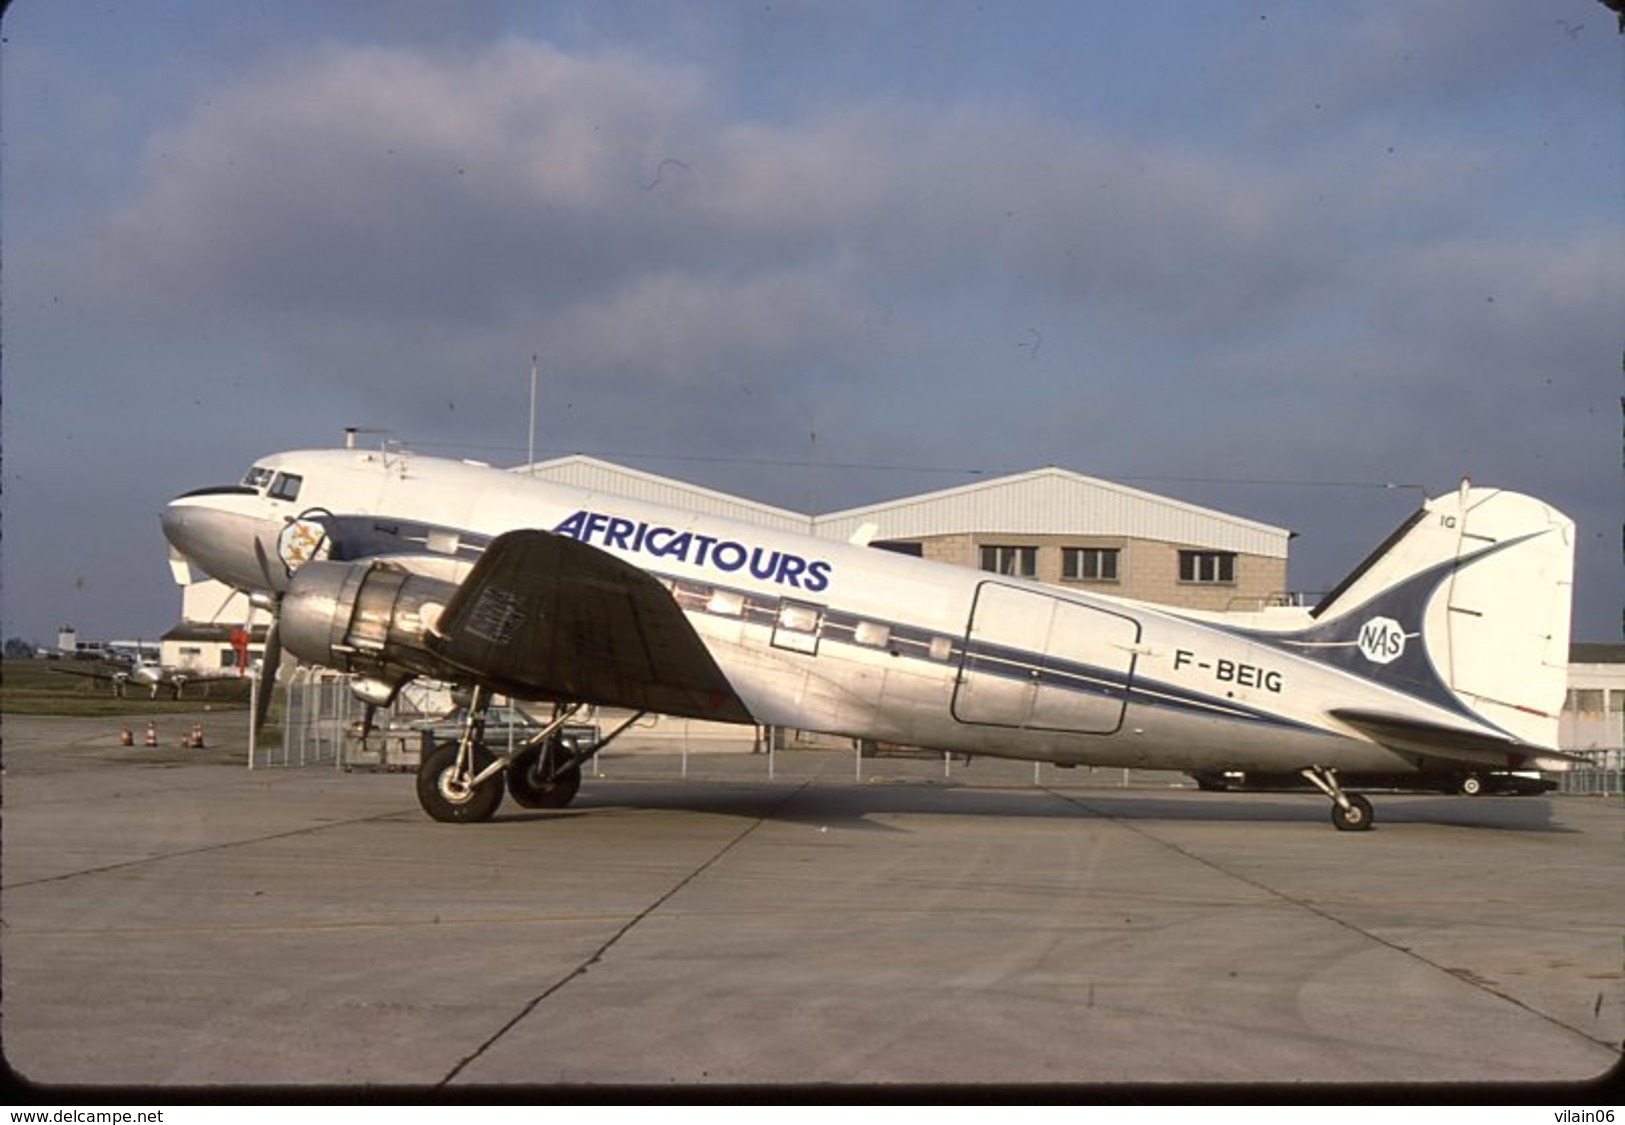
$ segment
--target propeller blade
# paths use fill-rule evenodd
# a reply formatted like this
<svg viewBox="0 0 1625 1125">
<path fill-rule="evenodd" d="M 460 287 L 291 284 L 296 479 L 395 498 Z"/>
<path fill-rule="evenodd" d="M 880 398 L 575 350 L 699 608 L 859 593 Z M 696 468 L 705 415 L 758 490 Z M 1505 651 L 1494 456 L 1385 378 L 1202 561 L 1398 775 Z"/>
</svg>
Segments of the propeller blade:
<svg viewBox="0 0 1625 1125">
<path fill-rule="evenodd" d="M 256 731 L 263 729 L 278 673 L 282 651 L 278 630 L 278 621 L 274 612 L 266 634 L 261 667 L 259 688 L 253 724 Z"/>
<path fill-rule="evenodd" d="M 264 580 L 266 590 L 275 591 L 286 582 L 278 583 L 274 577 L 270 561 L 263 546 L 256 536 L 254 543 L 254 550 L 256 563 Z"/>
</svg>

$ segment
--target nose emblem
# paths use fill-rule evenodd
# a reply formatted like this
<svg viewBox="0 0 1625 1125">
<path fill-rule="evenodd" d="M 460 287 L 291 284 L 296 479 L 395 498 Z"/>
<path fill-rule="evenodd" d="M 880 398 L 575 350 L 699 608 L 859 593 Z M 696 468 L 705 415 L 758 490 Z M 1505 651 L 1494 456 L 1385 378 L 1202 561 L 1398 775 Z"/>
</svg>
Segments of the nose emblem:
<svg viewBox="0 0 1625 1125">
<path fill-rule="evenodd" d="M 318 517 L 307 514 L 295 519 L 284 526 L 277 539 L 277 554 L 290 575 L 306 563 L 315 560 L 326 560 L 331 552 L 331 541 L 326 528 Z"/>
</svg>

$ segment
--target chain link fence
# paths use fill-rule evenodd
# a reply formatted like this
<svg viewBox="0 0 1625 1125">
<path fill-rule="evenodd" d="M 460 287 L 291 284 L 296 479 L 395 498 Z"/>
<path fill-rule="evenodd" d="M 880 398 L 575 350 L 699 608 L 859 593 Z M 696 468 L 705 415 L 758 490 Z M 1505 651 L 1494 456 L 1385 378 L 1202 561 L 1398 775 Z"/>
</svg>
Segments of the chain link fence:
<svg viewBox="0 0 1625 1125">
<path fill-rule="evenodd" d="M 1567 771 L 1552 775 L 1558 782 L 1560 792 L 1565 794 L 1618 797 L 1625 798 L 1625 750 L 1617 748 L 1575 752 L 1589 760 L 1587 765 L 1578 765 Z"/>
</svg>

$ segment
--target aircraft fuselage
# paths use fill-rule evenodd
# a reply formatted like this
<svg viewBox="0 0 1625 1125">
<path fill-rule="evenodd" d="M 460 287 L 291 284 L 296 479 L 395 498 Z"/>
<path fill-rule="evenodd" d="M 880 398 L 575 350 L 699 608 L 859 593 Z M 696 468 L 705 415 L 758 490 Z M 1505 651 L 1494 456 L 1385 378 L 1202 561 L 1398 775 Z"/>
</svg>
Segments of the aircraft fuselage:
<svg viewBox="0 0 1625 1125">
<path fill-rule="evenodd" d="M 201 490 L 174 501 L 164 515 L 165 535 L 203 571 L 242 590 L 278 592 L 305 559 L 389 560 L 420 574 L 460 583 L 495 536 L 515 528 L 538 528 L 574 539 L 644 570 L 666 586 L 752 718 L 759 723 L 971 754 L 1075 764 L 1190 770 L 1294 771 L 1309 765 L 1352 772 L 1404 773 L 1417 762 L 1327 712 L 1330 705 L 1471 728 L 1460 712 L 1306 656 L 1288 639 L 1301 622 L 1279 629 L 1032 582 L 561 485 L 481 465 L 405 455 L 344 450 L 289 453 L 260 460 L 260 486 Z"/>
</svg>

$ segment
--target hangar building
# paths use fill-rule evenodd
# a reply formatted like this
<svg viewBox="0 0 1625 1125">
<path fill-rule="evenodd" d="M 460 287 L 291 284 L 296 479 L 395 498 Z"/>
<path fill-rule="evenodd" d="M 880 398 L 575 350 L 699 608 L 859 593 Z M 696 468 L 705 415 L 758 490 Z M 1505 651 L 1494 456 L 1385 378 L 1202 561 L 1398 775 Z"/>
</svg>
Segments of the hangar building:
<svg viewBox="0 0 1625 1125">
<path fill-rule="evenodd" d="M 866 529 L 874 546 L 927 558 L 1135 599 L 1204 610 L 1255 610 L 1285 601 L 1289 531 L 1057 468 L 1046 468 L 822 515 L 807 515 L 765 505 L 584 456 L 570 456 L 515 470 L 558 482 L 842 541 Z"/>
</svg>

